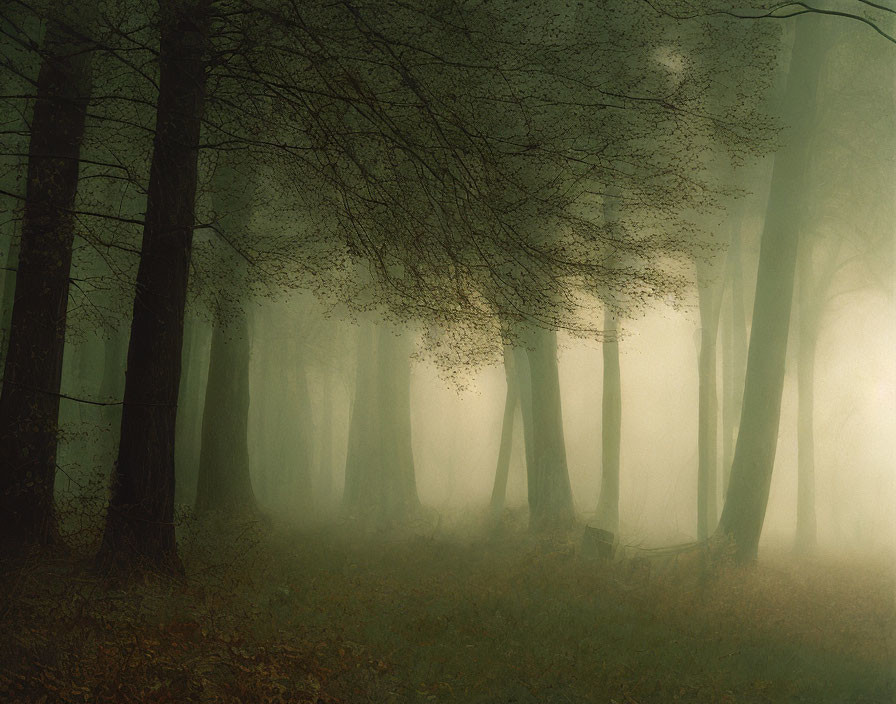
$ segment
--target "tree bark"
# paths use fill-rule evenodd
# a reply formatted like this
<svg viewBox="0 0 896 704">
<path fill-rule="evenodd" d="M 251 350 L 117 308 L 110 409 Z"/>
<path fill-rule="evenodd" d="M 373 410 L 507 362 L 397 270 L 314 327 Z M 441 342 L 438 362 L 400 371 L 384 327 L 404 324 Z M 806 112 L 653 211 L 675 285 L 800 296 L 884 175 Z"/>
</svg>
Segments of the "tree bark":
<svg viewBox="0 0 896 704">
<path fill-rule="evenodd" d="M 596 517 L 596 526 L 614 534 L 618 534 L 619 520 L 621 426 L 621 381 L 617 321 L 616 317 L 608 307 L 604 310 L 604 338 L 602 344 L 603 364 L 601 448 L 601 484 Z"/>
<path fill-rule="evenodd" d="M 806 173 L 811 153 L 811 138 L 816 94 L 826 43 L 814 30 L 817 18 L 807 18 L 797 24 L 786 94 L 786 115 L 792 122 L 787 144 L 776 154 L 769 201 L 761 242 L 755 301 L 746 371 L 743 409 L 725 504 L 716 534 L 734 542 L 736 559 L 743 561 L 755 560 L 768 501 L 778 435 L 788 333 L 793 294 L 798 242 L 798 225 L 805 203 Z"/>
<path fill-rule="evenodd" d="M 519 403 L 519 396 L 512 350 L 505 346 L 503 355 L 506 384 L 506 393 L 501 436 L 494 483 L 490 504 L 490 511 L 493 518 L 499 517 L 503 511 L 505 503 L 513 436 L 513 427 L 516 410 Z"/>
<path fill-rule="evenodd" d="M 72 209 L 77 191 L 81 146 L 90 91 L 90 50 L 84 40 L 59 19 L 51 18 L 47 27 L 43 59 L 38 78 L 37 95 L 31 125 L 25 204 L 0 407 L 0 541 L 13 545 L 53 543 L 58 539 L 53 493 L 56 468 L 58 417 L 74 227 Z"/>
<path fill-rule="evenodd" d="M 532 392 L 534 463 L 534 496 L 530 494 L 530 528 L 536 531 L 567 528 L 574 522 L 574 514 L 564 438 L 557 354 L 556 332 L 533 328 L 532 335 L 534 346 L 527 351 L 529 362 Z"/>
<path fill-rule="evenodd" d="M 194 222 L 199 137 L 206 80 L 205 58 L 209 19 L 209 0 L 186 3 L 163 0 L 159 61 L 160 75 L 156 128 L 145 221 L 129 346 L 119 452 L 99 562 L 106 567 L 139 564 L 151 570 L 182 572 L 176 548 L 174 522 L 174 444 L 187 283 Z"/>
</svg>

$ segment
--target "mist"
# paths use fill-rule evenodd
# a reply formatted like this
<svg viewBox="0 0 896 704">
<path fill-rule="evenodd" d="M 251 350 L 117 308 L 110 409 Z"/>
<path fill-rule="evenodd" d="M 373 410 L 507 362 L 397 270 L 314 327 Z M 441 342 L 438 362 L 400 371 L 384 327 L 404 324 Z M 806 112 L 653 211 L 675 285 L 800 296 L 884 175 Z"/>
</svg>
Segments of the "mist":
<svg viewBox="0 0 896 704">
<path fill-rule="evenodd" d="M 874 3 L 729 7 L 714 0 L 561 4 L 426 2 L 286 3 L 238 0 L 51 0 L 0 7 L 0 362 L 0 699 L 12 702 L 896 702 L 896 287 L 896 72 L 896 8 Z"/>
</svg>

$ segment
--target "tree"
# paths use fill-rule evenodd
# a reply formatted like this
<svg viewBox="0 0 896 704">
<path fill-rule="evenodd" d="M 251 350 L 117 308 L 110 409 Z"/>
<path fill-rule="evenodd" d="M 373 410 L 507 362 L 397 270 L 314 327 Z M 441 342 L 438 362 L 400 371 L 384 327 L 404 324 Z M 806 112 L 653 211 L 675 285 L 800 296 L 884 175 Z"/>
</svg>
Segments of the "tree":
<svg viewBox="0 0 896 704">
<path fill-rule="evenodd" d="M 104 566 L 144 563 L 154 569 L 181 571 L 176 549 L 174 526 L 174 438 L 188 272 L 193 232 L 199 140 L 207 73 L 206 69 L 210 0 L 181 3 L 173 0 L 162 0 L 157 122 L 129 348 L 119 451 L 99 561 Z"/>
<path fill-rule="evenodd" d="M 619 355 L 618 324 L 615 312 L 607 306 L 604 315 L 604 335 L 602 341 L 603 371 L 601 429 L 601 481 L 597 512 L 597 526 L 616 535 L 619 527 L 619 501 L 622 400 Z"/>
<path fill-rule="evenodd" d="M 512 349 L 505 345 L 503 353 L 503 364 L 506 382 L 506 394 L 504 406 L 500 444 L 494 483 L 490 503 L 490 510 L 493 520 L 499 518 L 504 509 L 512 446 L 514 421 L 519 403 L 519 391 Z"/>
<path fill-rule="evenodd" d="M 202 417 L 202 434 L 196 502 L 197 512 L 219 510 L 237 514 L 255 512 L 255 499 L 252 488 L 247 434 L 250 397 L 249 382 L 250 340 L 247 307 L 251 301 L 247 289 L 247 261 L 224 245 L 218 256 L 220 276 L 236 300 L 229 311 L 221 295 L 218 301 L 212 332 L 204 410 Z M 251 223 L 254 182 L 251 174 L 246 174 L 247 164 L 220 159 L 212 183 L 212 199 L 218 215 L 218 226 L 230 241 L 245 242 Z"/>
<path fill-rule="evenodd" d="M 756 558 L 767 503 L 777 443 L 789 323 L 793 294 L 800 218 L 807 202 L 805 167 L 811 153 L 812 123 L 816 95 L 826 44 L 818 34 L 818 20 L 806 18 L 797 25 L 790 67 L 787 80 L 785 113 L 792 126 L 785 146 L 776 153 L 770 195 L 762 237 L 753 316 L 746 371 L 743 408 L 727 495 L 716 535 L 733 541 L 740 561 Z"/>
<path fill-rule="evenodd" d="M 558 368 L 556 333 L 536 328 L 530 334 L 531 346 L 527 349 L 532 393 L 533 485 L 534 491 L 529 495 L 530 517 L 530 527 L 536 530 L 570 527 L 574 518 L 574 513 L 564 439 Z"/>
<path fill-rule="evenodd" d="M 90 90 L 91 45 L 77 27 L 74 9 L 61 3 L 51 6 L 42 52 L 28 155 L 28 171 L 19 257 L 0 405 L 0 517 L 3 541 L 12 544 L 51 543 L 58 539 L 53 497 L 56 464 L 56 439 L 74 225 L 72 210 L 78 186 L 79 157 Z"/>
<path fill-rule="evenodd" d="M 343 509 L 348 515 L 380 525 L 404 522 L 413 516 L 419 505 L 417 493 L 411 442 L 410 372 L 411 337 L 407 332 L 398 334 L 387 325 L 366 325 L 360 332 L 357 380 L 350 422 Z"/>
</svg>

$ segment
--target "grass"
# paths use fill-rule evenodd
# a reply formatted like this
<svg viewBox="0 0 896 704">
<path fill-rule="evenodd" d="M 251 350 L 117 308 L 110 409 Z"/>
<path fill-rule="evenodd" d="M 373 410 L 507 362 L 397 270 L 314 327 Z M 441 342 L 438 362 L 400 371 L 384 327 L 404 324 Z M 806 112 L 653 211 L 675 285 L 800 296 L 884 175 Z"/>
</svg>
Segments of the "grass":
<svg viewBox="0 0 896 704">
<path fill-rule="evenodd" d="M 115 589 L 91 574 L 76 556 L 37 559 L 6 577 L 0 608 L 0 702 L 425 702 L 492 703 L 615 702 L 619 704 L 680 702 L 893 702 L 894 574 L 873 560 L 819 559 L 795 562 L 784 556 L 767 556 L 751 569 L 701 569 L 696 560 L 601 563 L 582 558 L 578 549 L 579 532 L 541 540 L 511 526 L 498 535 L 466 530 L 361 536 L 343 527 L 295 528 L 204 524 L 193 526 L 182 550 L 189 577 L 184 582 L 150 581 Z"/>
</svg>

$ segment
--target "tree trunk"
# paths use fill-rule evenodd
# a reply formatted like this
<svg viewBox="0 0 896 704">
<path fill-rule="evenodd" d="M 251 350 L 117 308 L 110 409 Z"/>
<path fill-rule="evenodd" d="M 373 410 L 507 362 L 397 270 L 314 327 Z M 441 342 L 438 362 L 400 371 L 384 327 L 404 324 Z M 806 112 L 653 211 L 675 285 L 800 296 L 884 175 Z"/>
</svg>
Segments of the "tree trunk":
<svg viewBox="0 0 896 704">
<path fill-rule="evenodd" d="M 557 354 L 556 332 L 533 328 L 532 337 L 535 346 L 526 352 L 529 360 L 532 392 L 534 463 L 534 496 L 530 494 L 530 527 L 537 531 L 569 527 L 573 523 L 574 515 L 564 438 Z"/>
<path fill-rule="evenodd" d="M 245 308 L 250 302 L 248 292 L 248 273 L 245 260 L 222 241 L 217 259 L 219 275 L 238 296 L 232 311 L 225 311 L 220 305 L 216 313 L 212 335 L 202 425 L 202 434 L 196 502 L 196 512 L 223 511 L 237 515 L 253 514 L 257 509 L 251 481 L 248 442 L 250 339 L 248 314 Z M 212 200 L 219 227 L 231 241 L 244 242 L 251 223 L 255 186 L 254 177 L 248 165 L 221 155 L 212 182 Z"/>
<path fill-rule="evenodd" d="M 250 347 L 247 314 L 237 310 L 225 325 L 221 322 L 213 327 L 202 426 L 202 436 L 195 508 L 197 512 L 222 511 L 236 515 L 252 514 L 256 509 L 250 474 L 248 445 L 249 375 Z"/>
<path fill-rule="evenodd" d="M 103 371 L 99 391 L 100 401 L 115 404 L 103 407 L 102 420 L 108 431 L 108 438 L 105 448 L 111 452 L 109 467 L 112 461 L 117 454 L 118 442 L 117 430 L 120 426 L 121 418 L 121 406 L 116 403 L 122 400 L 125 369 L 126 342 L 123 332 L 119 330 L 109 330 L 103 344 Z"/>
<path fill-rule="evenodd" d="M 362 489 L 363 479 L 368 464 L 381 455 L 379 425 L 380 417 L 375 404 L 376 358 L 376 328 L 371 324 L 365 324 L 359 329 L 359 343 L 357 349 L 357 366 L 355 384 L 355 391 L 349 423 L 349 428 L 343 497 L 343 510 L 354 516 L 362 507 Z"/>
<path fill-rule="evenodd" d="M 382 525 L 403 521 L 409 518 L 419 507 L 411 442 L 410 377 L 410 338 L 408 334 L 396 335 L 388 326 L 380 325 L 359 348 L 358 380 L 350 425 L 344 508 L 349 514 Z"/>
<path fill-rule="evenodd" d="M 717 434 L 718 422 L 716 369 L 719 310 L 718 298 L 709 263 L 697 262 L 701 341 L 698 365 L 699 388 L 698 399 L 698 471 L 697 494 L 697 540 L 706 540 L 717 521 Z"/>
<path fill-rule="evenodd" d="M 743 409 L 725 504 L 716 534 L 735 542 L 737 560 L 748 561 L 756 557 L 768 500 L 778 435 L 788 333 L 793 294 L 798 242 L 798 225 L 805 203 L 806 173 L 811 153 L 811 139 L 816 91 L 826 43 L 814 30 L 817 18 L 806 18 L 796 24 L 796 34 L 786 92 L 786 112 L 791 128 L 786 145 L 776 154 L 769 201 L 762 237 L 753 318 L 746 371 Z"/>
<path fill-rule="evenodd" d="M 177 504 L 193 505 L 195 501 L 198 478 L 202 431 L 202 420 L 208 368 L 204 361 L 210 357 L 211 331 L 206 322 L 187 312 L 185 316 L 182 350 L 182 370 L 178 391 L 178 409 L 175 428 L 175 496 Z"/>
<path fill-rule="evenodd" d="M 527 489 L 527 498 L 531 514 L 536 497 L 534 435 L 534 420 L 532 392 L 531 373 L 528 354 L 523 347 L 513 347 L 513 365 L 515 369 L 515 379 L 518 391 L 523 433 L 524 452 L 526 467 Z"/>
<path fill-rule="evenodd" d="M 325 367 L 321 373 L 321 395 L 319 441 L 318 465 L 316 494 L 318 504 L 326 511 L 330 510 L 333 497 L 334 433 L 334 417 L 333 396 L 336 386 L 333 377 L 333 371 Z"/>
<path fill-rule="evenodd" d="M 798 405 L 798 482 L 795 550 L 801 553 L 810 553 L 815 549 L 817 540 L 815 493 L 814 426 L 814 380 L 818 327 L 817 301 L 811 296 L 811 255 L 806 247 L 807 255 L 800 264 L 798 349 L 797 361 Z"/>
<path fill-rule="evenodd" d="M 90 89 L 90 50 L 74 31 L 53 18 L 47 29 L 31 128 L 25 206 L 3 384 L 0 401 L 0 541 L 11 545 L 55 542 L 58 537 L 53 495 L 56 466 L 58 412 L 74 226 L 72 209 L 77 191 L 80 153 Z"/>
<path fill-rule="evenodd" d="M 620 460 L 621 438 L 621 381 L 617 321 L 612 311 L 607 307 L 604 312 L 604 337 L 602 345 L 603 363 L 601 450 L 601 485 L 596 517 L 596 526 L 614 534 L 618 534 L 619 520 Z"/>
<path fill-rule="evenodd" d="M 379 332 L 380 393 L 384 408 L 392 410 L 384 427 L 383 445 L 385 452 L 383 461 L 392 485 L 385 498 L 390 514 L 397 516 L 402 520 L 413 514 L 419 507 L 412 447 L 412 429 L 410 397 L 411 383 L 411 357 L 413 340 L 408 333 L 397 334 L 382 327 Z"/>
<path fill-rule="evenodd" d="M 743 294 L 743 280 L 740 237 L 740 226 L 738 222 L 733 232 L 727 256 L 728 280 L 730 295 L 728 315 L 724 317 L 723 343 L 724 387 L 722 418 L 723 435 L 722 444 L 723 457 L 722 462 L 722 495 L 726 495 L 737 435 L 743 396 L 747 343 L 747 333 Z"/>
<path fill-rule="evenodd" d="M 512 445 L 514 417 L 519 400 L 518 388 L 512 350 L 505 346 L 503 355 L 505 375 L 507 385 L 500 443 L 494 484 L 490 504 L 490 510 L 493 518 L 499 517 L 503 511 L 505 503 Z"/>
<path fill-rule="evenodd" d="M 281 447 L 281 461 L 288 474 L 287 485 L 289 489 L 288 494 L 293 506 L 303 512 L 310 508 L 312 497 L 312 464 L 315 423 L 313 419 L 311 398 L 305 361 L 301 355 L 294 354 L 288 361 L 290 368 L 287 374 L 293 389 L 292 397 L 287 396 L 287 402 L 294 399 L 291 413 L 280 413 L 280 438 L 289 438 L 292 451 L 283 452 L 287 447 Z"/>
<path fill-rule="evenodd" d="M 174 444 L 186 294 L 194 221 L 199 138 L 206 78 L 205 58 L 209 17 L 209 0 L 181 3 L 163 0 L 159 61 L 160 75 L 156 130 L 128 357 L 119 452 L 99 562 L 104 566 L 140 563 L 153 570 L 182 571 L 176 548 L 174 522 Z"/>
</svg>

